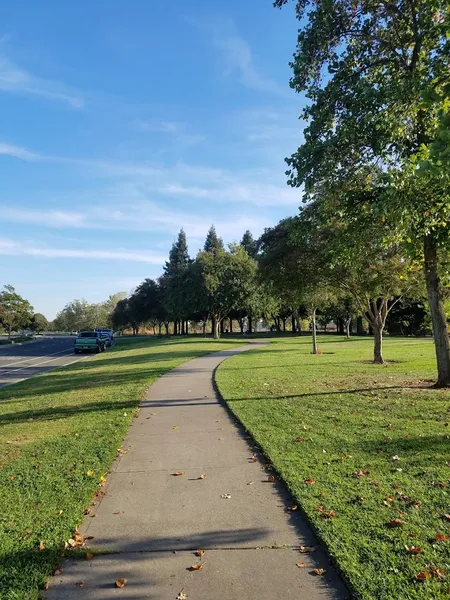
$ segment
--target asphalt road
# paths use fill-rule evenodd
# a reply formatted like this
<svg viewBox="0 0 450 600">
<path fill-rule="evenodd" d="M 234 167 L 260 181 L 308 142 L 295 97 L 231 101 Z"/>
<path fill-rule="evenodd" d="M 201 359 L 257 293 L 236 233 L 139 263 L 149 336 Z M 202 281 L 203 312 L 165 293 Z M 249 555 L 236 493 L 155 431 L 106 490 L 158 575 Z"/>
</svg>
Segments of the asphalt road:
<svg viewBox="0 0 450 600">
<path fill-rule="evenodd" d="M 0 388 L 46 372 L 57 367 L 65 366 L 83 359 L 88 355 L 74 355 L 73 348 L 75 337 L 59 337 L 46 337 L 39 341 L 26 343 L 22 345 L 0 346 Z"/>
</svg>

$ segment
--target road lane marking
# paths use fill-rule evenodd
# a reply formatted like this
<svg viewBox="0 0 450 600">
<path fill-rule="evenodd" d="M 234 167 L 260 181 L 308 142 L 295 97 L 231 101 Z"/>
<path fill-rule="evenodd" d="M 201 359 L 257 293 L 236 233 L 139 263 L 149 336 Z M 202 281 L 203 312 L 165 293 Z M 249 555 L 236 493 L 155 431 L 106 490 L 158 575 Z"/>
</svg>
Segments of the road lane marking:
<svg viewBox="0 0 450 600">
<path fill-rule="evenodd" d="M 63 356 L 56 358 L 52 358 L 43 362 L 30 365 L 13 369 L 9 371 L 0 371 L 0 378 L 4 375 L 18 371 L 22 371 L 27 369 L 30 368 L 38 367 L 49 362 L 50 362 L 54 361 L 59 359 L 57 358 L 64 358 L 64 356 Z M 65 356 L 69 356 L 73 353 L 71 352 L 67 354 Z M 60 353 L 55 353 L 58 354 L 62 354 Z M 68 351 L 64 351 L 62 352 L 66 352 Z"/>
<path fill-rule="evenodd" d="M 50 354 L 43 354 L 42 356 L 32 357 L 29 356 L 22 359 L 18 361 L 4 365 L 0 365 L 0 369 L 4 368 L 8 368 L 17 364 L 24 362 L 37 360 L 51 356 L 53 356 L 64 353 L 69 351 L 69 349 L 68 349 L 61 351 Z"/>
</svg>

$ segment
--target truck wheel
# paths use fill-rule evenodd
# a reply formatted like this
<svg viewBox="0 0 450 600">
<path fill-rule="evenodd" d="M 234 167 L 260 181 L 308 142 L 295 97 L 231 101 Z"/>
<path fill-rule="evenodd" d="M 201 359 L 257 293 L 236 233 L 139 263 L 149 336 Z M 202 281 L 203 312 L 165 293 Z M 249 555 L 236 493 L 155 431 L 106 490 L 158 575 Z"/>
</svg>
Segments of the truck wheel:
<svg viewBox="0 0 450 600">
<path fill-rule="evenodd" d="M 98 345 L 95 351 L 97 354 L 100 353 L 101 350 L 99 346 Z"/>
<path fill-rule="evenodd" d="M 77 354 L 79 353 L 79 350 L 78 349 L 74 349 L 74 353 Z"/>
</svg>

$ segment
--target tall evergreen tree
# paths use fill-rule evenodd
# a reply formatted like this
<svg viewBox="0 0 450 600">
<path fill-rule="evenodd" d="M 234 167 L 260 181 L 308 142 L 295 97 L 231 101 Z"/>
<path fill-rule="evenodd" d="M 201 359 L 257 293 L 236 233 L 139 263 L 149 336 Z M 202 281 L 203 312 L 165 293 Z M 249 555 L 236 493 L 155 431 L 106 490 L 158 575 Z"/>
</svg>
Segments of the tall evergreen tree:
<svg viewBox="0 0 450 600">
<path fill-rule="evenodd" d="M 191 262 L 189 256 L 185 231 L 181 229 L 178 235 L 177 241 L 175 241 L 169 254 L 169 261 L 165 263 L 163 279 L 166 281 L 164 287 L 165 291 L 166 307 L 169 316 L 174 322 L 174 332 L 185 333 L 185 320 L 188 316 L 187 313 L 189 309 L 188 297 L 189 297 L 187 288 L 189 279 L 188 276 L 188 269 Z M 177 328 L 180 321 L 181 327 Z"/>
<path fill-rule="evenodd" d="M 212 225 L 208 232 L 205 242 L 204 247 L 204 252 L 210 252 L 214 253 L 220 250 L 224 250 L 223 240 L 219 237 L 217 235 L 214 225 Z"/>
<path fill-rule="evenodd" d="M 248 229 L 244 234 L 240 244 L 247 252 L 250 257 L 256 259 L 258 251 L 258 244 L 256 240 L 255 241 L 252 234 Z"/>
</svg>

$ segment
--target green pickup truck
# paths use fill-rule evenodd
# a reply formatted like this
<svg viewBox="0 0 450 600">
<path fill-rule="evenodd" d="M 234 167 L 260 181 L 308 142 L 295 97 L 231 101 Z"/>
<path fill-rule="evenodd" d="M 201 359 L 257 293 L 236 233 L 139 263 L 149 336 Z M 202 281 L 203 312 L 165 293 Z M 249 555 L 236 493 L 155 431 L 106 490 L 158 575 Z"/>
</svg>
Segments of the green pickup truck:
<svg viewBox="0 0 450 600">
<path fill-rule="evenodd" d="M 94 331 L 81 331 L 75 340 L 74 349 L 74 353 L 79 353 L 87 351 L 99 353 L 105 350 L 106 345 L 105 341 L 98 332 Z"/>
</svg>

